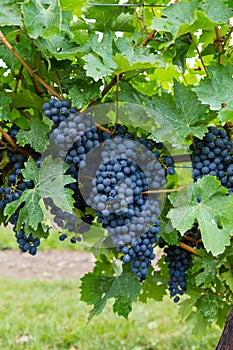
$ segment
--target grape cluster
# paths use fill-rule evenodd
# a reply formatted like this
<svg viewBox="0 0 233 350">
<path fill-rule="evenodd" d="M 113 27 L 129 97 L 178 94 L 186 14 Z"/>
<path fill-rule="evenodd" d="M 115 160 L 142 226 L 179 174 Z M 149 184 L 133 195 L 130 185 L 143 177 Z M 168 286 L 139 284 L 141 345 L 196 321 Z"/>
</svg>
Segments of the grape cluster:
<svg viewBox="0 0 233 350">
<path fill-rule="evenodd" d="M 170 294 L 170 296 L 174 298 L 173 301 L 177 303 L 180 299 L 179 295 L 183 295 L 186 288 L 186 273 L 189 266 L 190 254 L 189 252 L 176 245 L 170 245 L 163 250 L 167 254 L 165 260 L 168 264 L 169 272 L 170 276 L 170 280 L 168 283 L 168 287 Z"/>
<path fill-rule="evenodd" d="M 65 100 L 60 101 L 55 98 L 51 98 L 49 102 L 43 104 L 43 109 L 44 115 L 50 119 L 54 122 L 54 128 L 57 128 L 61 122 L 65 121 L 71 112 L 75 112 L 76 110 L 72 108 L 71 107 L 68 101 L 64 99 Z"/>
<path fill-rule="evenodd" d="M 25 233 L 24 229 L 24 225 L 23 224 L 19 231 L 17 231 L 16 227 L 18 219 L 19 213 L 19 209 L 17 209 L 17 211 L 11 216 L 10 221 L 10 222 L 13 226 L 13 230 L 15 233 L 15 237 L 18 244 L 19 248 L 22 252 L 29 252 L 29 254 L 34 256 L 37 252 L 37 248 L 40 244 L 40 240 L 38 237 L 34 237 L 32 233 L 31 233 L 27 236 Z"/>
<path fill-rule="evenodd" d="M 192 154 L 193 180 L 195 181 L 203 176 L 208 175 L 216 176 L 221 182 L 222 186 L 226 187 L 229 191 L 229 195 L 233 193 L 233 143 L 229 138 L 225 130 L 210 126 L 205 136 L 201 139 L 195 137 L 194 142 L 190 147 Z"/>
<path fill-rule="evenodd" d="M 90 173 L 94 178 L 91 183 L 89 197 L 87 200 L 87 204 L 96 209 L 96 214 L 99 222 L 109 233 L 113 243 L 119 253 L 120 252 L 124 263 L 131 262 L 132 271 L 143 281 L 146 278 L 147 270 L 155 256 L 153 252 L 153 244 L 158 241 L 157 235 L 159 232 L 160 223 L 158 219 L 160 212 L 159 205 L 158 194 L 148 195 L 148 189 L 153 190 L 160 190 L 166 183 L 166 171 L 156 157 L 151 155 L 151 151 L 145 148 L 142 140 L 130 141 L 132 140 L 119 133 L 113 140 L 106 140 L 101 146 L 99 158 L 95 151 L 94 156 L 98 161 L 99 167 L 94 175 Z M 94 163 L 94 158 L 92 162 L 88 158 L 88 163 Z M 142 164 L 137 165 L 137 161 Z M 152 142 L 150 142 L 150 149 Z"/>
<path fill-rule="evenodd" d="M 8 151 L 7 153 L 11 163 L 12 163 L 13 167 L 11 171 L 11 173 L 8 177 L 7 184 L 5 187 L 0 187 L 0 209 L 4 209 L 7 203 L 8 203 L 19 198 L 25 189 L 29 188 L 33 188 L 33 182 L 31 181 L 24 181 L 22 175 L 22 170 L 24 167 L 24 163 L 26 159 L 25 155 L 20 154 L 16 154 L 11 151 Z"/>
<path fill-rule="evenodd" d="M 183 295 L 186 289 L 186 278 L 187 272 L 191 258 L 192 253 L 186 250 L 179 246 L 174 245 L 170 245 L 163 250 L 166 254 L 165 260 L 168 264 L 170 279 L 168 283 L 168 289 L 171 297 L 176 304 L 180 300 L 180 296 Z M 204 246 L 202 242 L 200 231 L 198 227 L 198 223 L 196 221 L 190 230 L 186 232 L 185 237 L 180 241 L 191 247 L 195 247 L 199 249 L 204 249 Z"/>
<path fill-rule="evenodd" d="M 155 256 L 153 252 L 154 243 L 158 242 L 160 206 L 158 194 L 148 195 L 148 191 L 161 189 L 166 183 L 167 174 L 174 175 L 174 164 L 171 157 L 161 157 L 163 145 L 148 138 L 140 138 L 129 132 L 127 127 L 119 124 L 109 129 L 113 134 L 111 138 L 107 131 L 98 130 L 92 116 L 82 114 L 66 105 L 65 113 L 59 109 L 64 107 L 62 102 L 52 98 L 49 103 L 43 105 L 44 114 L 55 122 L 50 138 L 54 145 L 54 149 L 57 156 L 62 157 L 69 166 L 69 174 L 74 178 L 76 182 L 65 186 L 73 190 L 74 205 L 81 213 L 82 223 L 78 223 L 75 215 L 65 212 L 50 203 L 51 211 L 58 226 L 65 230 L 82 233 L 88 230 L 94 219 L 92 215 L 86 215 L 86 209 L 90 207 L 95 210 L 98 222 L 109 232 L 112 242 L 121 256 L 123 263 L 131 263 L 132 270 L 142 282 L 146 277 L 147 270 Z M 69 239 L 73 243 L 79 241 L 80 237 L 76 234 Z M 59 238 L 62 242 L 68 237 L 68 233 L 62 233 Z M 137 164 L 139 158 L 141 163 Z"/>
</svg>

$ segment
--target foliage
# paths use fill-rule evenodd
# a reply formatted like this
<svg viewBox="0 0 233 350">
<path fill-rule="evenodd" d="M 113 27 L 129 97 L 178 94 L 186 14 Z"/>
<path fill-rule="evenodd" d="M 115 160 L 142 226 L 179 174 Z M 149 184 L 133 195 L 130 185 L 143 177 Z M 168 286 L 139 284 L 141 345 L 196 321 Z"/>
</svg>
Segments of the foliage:
<svg viewBox="0 0 233 350">
<path fill-rule="evenodd" d="M 42 106 L 52 95 L 59 99 L 68 98 L 73 106 L 82 111 L 99 104 L 116 103 L 117 110 L 119 100 L 126 106 L 133 103 L 137 107 L 130 117 L 133 128 L 142 136 L 145 124 L 154 140 L 164 142 L 171 151 L 177 154 L 177 148 L 188 151 L 194 137 L 202 138 L 210 125 L 226 128 L 229 134 L 233 117 L 232 93 L 233 89 L 232 70 L 232 2 L 223 0 L 185 1 L 170 4 L 166 1 L 144 1 L 145 6 L 130 6 L 130 0 L 120 7 L 117 0 L 98 1 L 97 7 L 94 2 L 60 0 L 45 2 L 41 0 L 30 0 L 18 2 L 3 0 L 0 16 L 1 35 L 0 56 L 2 60 L 0 70 L 0 121 L 2 138 L 14 122 L 20 129 L 15 142 L 7 145 L 8 149 L 29 150 L 30 155 L 23 171 L 24 179 L 34 181 L 34 188 L 27 189 L 20 198 L 8 204 L 4 212 L 0 208 L 0 221 L 5 224 L 15 211 L 19 208 L 18 228 L 24 222 L 26 233 L 38 232 L 38 236 L 47 238 L 49 226 L 42 197 L 52 197 L 56 204 L 67 212 L 72 212 L 73 199 L 67 185 L 73 182 L 62 162 L 54 164 L 48 157 L 39 170 L 33 157 L 46 151 L 52 124 L 43 114 Z M 232 303 L 232 196 L 226 196 L 226 191 L 215 177 L 208 176 L 195 183 L 191 183 L 190 174 L 183 177 L 189 184 L 186 188 L 169 195 L 162 216 L 161 239 L 165 245 L 178 243 L 196 220 L 198 221 L 205 250 L 194 250 L 187 283 L 187 298 L 180 303 L 181 315 L 197 331 L 204 332 L 205 327 L 215 322 L 222 327 Z M 108 299 L 114 298 L 113 311 L 127 318 L 134 301 L 161 300 L 167 292 L 166 288 L 169 277 L 164 258 L 160 262 L 160 272 L 151 267 L 146 281 L 141 284 L 125 265 L 123 269 L 116 264 L 117 252 L 100 244 L 105 238 L 95 222 L 93 230 L 85 238 L 90 240 L 97 258 L 96 268 L 82 279 L 82 300 L 93 306 L 90 318 L 100 313 Z M 1 174 L 1 186 L 5 186 L 11 169 L 5 148 L 1 148 L 0 170 Z M 182 175 L 179 170 L 179 176 L 169 183 L 167 187 L 179 188 Z M 106 119 L 111 126 L 115 120 L 115 114 L 106 107 Z M 142 106 L 148 117 L 145 122 L 138 106 Z M 94 241 L 91 233 L 99 230 L 98 241 Z M 196 200 L 201 191 L 201 204 Z"/>
</svg>

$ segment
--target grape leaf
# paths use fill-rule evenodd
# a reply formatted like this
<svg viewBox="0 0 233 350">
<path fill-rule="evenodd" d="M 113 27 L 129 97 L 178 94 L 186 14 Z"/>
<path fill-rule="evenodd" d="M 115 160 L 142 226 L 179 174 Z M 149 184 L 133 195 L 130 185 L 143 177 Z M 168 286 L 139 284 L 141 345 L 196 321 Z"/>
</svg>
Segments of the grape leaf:
<svg viewBox="0 0 233 350">
<path fill-rule="evenodd" d="M 19 199 L 13 201 L 7 204 L 4 211 L 4 215 L 8 215 L 8 220 L 14 212 L 23 204 L 24 204 L 20 211 L 19 217 L 17 223 L 17 231 L 21 228 L 22 223 L 25 222 L 25 232 L 28 232 L 28 227 L 30 233 L 30 227 L 36 230 L 38 226 L 44 219 L 44 215 L 42 211 L 41 207 L 39 203 L 41 198 L 40 194 L 36 185 L 38 184 L 39 180 L 39 173 L 37 165 L 35 161 L 30 157 L 28 161 L 25 165 L 25 169 L 21 170 L 26 181 L 29 180 L 33 180 L 35 187 L 32 189 L 26 189 L 22 194 Z"/>
<path fill-rule="evenodd" d="M 217 263 L 210 254 L 205 254 L 205 256 L 199 257 L 194 257 L 193 260 L 193 265 L 192 274 L 197 274 L 195 278 L 196 285 L 198 286 L 202 285 L 207 288 L 212 284 L 216 277 L 216 273 L 217 269 L 216 270 Z"/>
<path fill-rule="evenodd" d="M 24 89 L 24 91 L 19 92 L 15 93 L 15 92 L 8 93 L 12 101 L 11 105 L 12 105 L 13 108 L 30 108 L 37 109 L 41 111 L 42 109 L 43 99 L 29 90 Z"/>
<path fill-rule="evenodd" d="M 199 8 L 203 10 L 208 18 L 212 21 L 220 24 L 228 21 L 228 19 L 232 17 L 232 12 L 229 7 L 220 0 L 205 0 L 205 2 L 199 4 Z"/>
<path fill-rule="evenodd" d="M 5 1 L 1 3 L 0 20 L 0 26 L 12 26 L 10 25 L 20 26 L 21 24 L 21 19 L 20 10 L 19 6 L 17 6 L 14 0 L 5 0 Z"/>
<path fill-rule="evenodd" d="M 152 23 L 152 27 L 157 29 L 157 31 L 163 31 L 172 33 L 174 37 L 178 37 L 186 33 L 190 32 L 194 32 L 199 29 L 203 29 L 216 26 L 217 25 L 223 23 L 232 16 L 231 11 L 226 5 L 222 4 L 220 0 L 206 0 L 205 4 L 200 4 L 195 0 L 191 2 L 181 2 L 173 4 L 166 8 L 163 12 L 163 17 L 159 18 L 155 18 Z"/>
<path fill-rule="evenodd" d="M 54 203 L 63 210 L 71 212 L 73 200 L 71 196 L 72 192 L 69 188 L 64 188 L 65 184 L 73 182 L 75 180 L 67 175 L 63 176 L 63 172 L 67 169 L 68 165 L 64 166 L 64 163 L 60 160 L 52 160 L 49 155 L 42 164 L 40 171 L 35 161 L 30 156 L 22 172 L 25 180 L 28 181 L 32 180 L 34 183 L 34 188 L 25 190 L 22 194 L 19 199 L 13 201 L 7 204 L 4 211 L 4 215 L 8 215 L 8 220 L 16 210 L 21 206 L 17 225 L 17 229 L 19 229 L 24 221 L 24 228 L 26 233 L 31 233 L 31 227 L 34 231 L 38 228 L 39 224 L 43 222 L 45 218 L 42 208 L 43 208 L 42 201 L 44 197 L 51 197 Z"/>
<path fill-rule="evenodd" d="M 130 70 L 142 69 L 143 70 L 154 67 L 164 65 L 160 57 L 154 54 L 150 53 L 149 49 L 145 47 L 134 48 L 130 39 L 124 37 L 119 39 L 114 42 L 119 52 L 113 57 L 113 61 L 117 64 L 117 68 L 115 69 L 115 73 L 119 74 L 122 72 L 126 72 Z"/>
<path fill-rule="evenodd" d="M 151 271 L 153 269 L 150 269 L 146 279 L 143 283 L 142 286 L 142 292 L 140 293 L 139 300 L 144 303 L 147 303 L 148 299 L 153 299 L 157 301 L 162 301 L 164 296 L 166 295 L 167 285 L 167 284 L 169 280 L 169 275 L 168 271 L 167 264 L 164 264 L 164 258 L 163 258 L 159 260 L 159 271 L 152 271 L 152 274 Z"/>
<path fill-rule="evenodd" d="M 11 102 L 11 98 L 8 96 L 4 94 L 1 94 L 0 97 L 0 119 L 3 119 L 8 120 L 9 118 L 10 111 L 9 106 Z"/>
<path fill-rule="evenodd" d="M 208 72 L 210 73 L 210 78 L 207 77 L 201 84 L 193 89 L 196 93 L 200 101 L 204 104 L 209 104 L 212 110 L 220 110 L 223 103 L 229 104 L 232 102 L 233 88 L 233 77 L 232 79 L 233 72 L 233 68 L 230 64 L 225 67 L 222 65 L 218 65 L 214 66 L 208 68 Z"/>
<path fill-rule="evenodd" d="M 63 175 L 70 166 L 64 162 L 59 158 L 54 159 L 49 155 L 43 160 L 39 174 L 38 188 L 40 192 L 41 198 L 51 198 L 54 204 L 58 207 L 64 211 L 72 213 L 72 208 L 74 200 L 71 195 L 73 192 L 69 188 L 65 188 L 64 186 L 71 183 L 76 181 L 69 175 Z"/>
<path fill-rule="evenodd" d="M 227 121 L 233 122 L 233 101 L 232 101 L 223 108 L 219 111 L 218 116 L 222 123 L 224 123 L 229 122 Z"/>
<path fill-rule="evenodd" d="M 226 246 L 230 244 L 230 237 L 232 233 L 233 198 L 233 196 L 226 196 L 227 190 L 221 186 L 220 182 L 214 177 L 207 175 L 197 181 L 197 183 L 192 184 L 187 188 L 182 190 L 178 193 L 171 194 L 169 198 L 174 206 L 168 214 L 173 226 L 183 234 L 192 227 L 194 220 L 198 221 L 202 236 L 202 239 L 206 250 L 216 256 L 224 252 Z M 201 202 L 197 204 L 197 198 L 200 194 L 201 198 Z"/>
<path fill-rule="evenodd" d="M 119 315 L 128 318 L 128 314 L 132 309 L 132 302 L 136 301 L 139 295 L 141 289 L 141 285 L 136 276 L 132 274 L 130 266 L 124 264 L 122 274 L 118 276 L 114 276 L 114 271 L 112 265 L 105 257 L 102 261 L 97 261 L 93 272 L 86 274 L 81 280 L 82 282 L 81 287 L 81 300 L 93 306 L 88 319 L 89 321 L 96 315 L 101 313 L 108 300 L 115 297 L 115 301 L 113 305 L 113 311 Z"/>
<path fill-rule="evenodd" d="M 93 30 L 106 32 L 105 31 L 111 30 L 112 32 L 117 31 L 121 31 L 134 32 L 133 20 L 133 16 L 128 12 L 122 13 L 122 8 L 119 6 L 114 7 L 112 6 L 89 6 L 84 9 L 84 14 L 86 18 L 95 20 L 95 22 L 91 24 Z M 103 0 L 98 1 L 98 5 L 102 3 L 104 4 L 108 3 L 113 4 L 118 4 L 118 0 Z"/>
<path fill-rule="evenodd" d="M 63 33 L 59 36 L 55 36 L 51 38 L 46 39 L 42 38 L 41 37 L 36 40 L 36 44 L 37 44 L 39 48 L 47 58 L 50 58 L 54 56 L 56 59 L 61 60 L 70 59 L 68 60 L 74 61 L 78 52 L 79 52 L 79 49 L 77 45 L 78 44 L 73 41 L 68 39 L 68 37 Z"/>
<path fill-rule="evenodd" d="M 24 18 L 24 23 L 29 35 L 36 40 L 40 36 L 45 38 L 49 38 L 60 35 L 61 25 L 61 11 L 60 7 L 59 0 L 55 0 L 45 5 L 43 0 L 29 0 L 22 4 L 22 11 Z"/>
<path fill-rule="evenodd" d="M 20 146 L 24 146 L 28 144 L 36 151 L 41 153 L 45 150 L 48 143 L 48 134 L 50 130 L 50 127 L 43 122 L 39 116 L 35 115 L 30 121 L 29 125 L 30 129 L 26 130 L 20 129 L 18 133 L 17 134 L 17 141 L 19 145 Z"/>
<path fill-rule="evenodd" d="M 112 69 L 108 67 L 107 67 L 102 63 L 101 63 L 100 59 L 92 54 L 88 54 L 83 57 L 86 63 L 84 66 L 84 70 L 85 68 L 87 72 L 87 76 L 93 77 L 92 78 L 96 81 L 97 81 L 103 77 L 104 77 L 112 73 Z"/>
<path fill-rule="evenodd" d="M 162 97 L 156 96 L 152 99 L 152 105 L 154 109 L 158 116 L 158 124 L 164 127 L 164 123 L 167 127 L 166 130 L 174 130 L 178 131 L 180 137 L 184 142 L 184 138 L 188 135 L 193 134 L 201 138 L 202 138 L 205 133 L 207 129 L 205 125 L 198 125 L 198 123 L 206 118 L 206 106 L 201 105 L 201 104 L 197 99 L 195 93 L 191 91 L 190 87 L 186 87 L 182 84 L 175 81 L 174 86 L 174 97 L 169 94 L 165 95 L 164 93 Z M 153 135 L 157 134 L 161 131 L 159 129 Z M 195 110 L 195 113 L 192 112 Z"/>
<path fill-rule="evenodd" d="M 87 44 L 80 48 L 80 51 L 88 52 L 92 51 L 94 56 L 96 57 L 98 55 L 101 59 L 100 63 L 101 61 L 105 67 L 111 68 L 115 68 L 117 66 L 116 65 L 112 59 L 113 53 L 112 43 L 113 41 L 114 35 L 111 33 L 106 32 L 103 36 L 102 40 L 100 42 L 99 37 L 97 34 L 93 34 L 90 38 Z M 85 61 L 85 56 L 83 58 Z"/>
</svg>

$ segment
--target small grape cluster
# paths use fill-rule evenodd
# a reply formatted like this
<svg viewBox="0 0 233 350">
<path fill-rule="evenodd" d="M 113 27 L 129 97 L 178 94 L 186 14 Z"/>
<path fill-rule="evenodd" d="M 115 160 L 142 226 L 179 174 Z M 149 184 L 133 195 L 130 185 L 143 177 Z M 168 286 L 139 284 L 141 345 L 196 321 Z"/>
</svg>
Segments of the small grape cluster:
<svg viewBox="0 0 233 350">
<path fill-rule="evenodd" d="M 38 237 L 34 237 L 32 233 L 31 233 L 27 236 L 25 233 L 24 228 L 24 224 L 18 232 L 16 228 L 19 214 L 19 209 L 17 209 L 17 211 L 11 216 L 10 221 L 10 222 L 13 226 L 13 230 L 15 233 L 15 237 L 17 241 L 20 250 L 25 253 L 25 252 L 29 252 L 29 254 L 34 256 L 37 252 L 37 248 L 40 244 L 40 240 Z"/>
<path fill-rule="evenodd" d="M 65 121 L 71 112 L 75 112 L 76 110 L 71 108 L 70 103 L 66 100 L 65 99 L 61 101 L 60 101 L 55 98 L 51 98 L 49 102 L 43 104 L 43 109 L 44 115 L 50 119 L 54 122 L 54 128 L 57 128 L 61 122 Z"/>
<path fill-rule="evenodd" d="M 195 181 L 203 176 L 208 175 L 216 176 L 221 182 L 222 186 L 226 187 L 229 191 L 229 195 L 233 193 L 233 143 L 229 138 L 225 130 L 210 126 L 208 129 L 208 133 L 201 139 L 194 137 L 193 143 L 190 147 L 192 154 L 193 180 Z"/>
<path fill-rule="evenodd" d="M 13 168 L 8 178 L 7 185 L 4 187 L 0 187 L 0 209 L 4 209 L 4 208 L 8 202 L 9 203 L 19 198 L 25 189 L 29 188 L 33 188 L 33 182 L 31 181 L 24 181 L 22 175 L 22 170 L 24 167 L 24 163 L 26 159 L 25 155 L 20 154 L 16 154 L 11 151 L 8 151 L 7 153 L 11 163 L 13 164 Z"/>
<path fill-rule="evenodd" d="M 165 260 L 168 264 L 169 272 L 170 276 L 170 280 L 168 283 L 168 288 L 170 293 L 170 297 L 174 298 L 173 301 L 177 303 L 180 299 L 180 295 L 183 295 L 186 288 L 186 273 L 189 266 L 190 254 L 189 252 L 176 245 L 170 245 L 163 250 L 167 254 Z"/>
<path fill-rule="evenodd" d="M 171 297 L 176 304 L 180 300 L 180 296 L 183 295 L 186 289 L 186 276 L 189 265 L 191 258 L 192 253 L 186 250 L 179 246 L 174 245 L 170 245 L 163 250 L 166 254 L 165 260 L 168 264 L 170 279 L 168 283 L 168 289 Z M 204 245 L 203 245 L 199 228 L 197 222 L 195 222 L 190 230 L 186 232 L 185 236 L 180 241 L 193 248 L 204 249 Z"/>
</svg>

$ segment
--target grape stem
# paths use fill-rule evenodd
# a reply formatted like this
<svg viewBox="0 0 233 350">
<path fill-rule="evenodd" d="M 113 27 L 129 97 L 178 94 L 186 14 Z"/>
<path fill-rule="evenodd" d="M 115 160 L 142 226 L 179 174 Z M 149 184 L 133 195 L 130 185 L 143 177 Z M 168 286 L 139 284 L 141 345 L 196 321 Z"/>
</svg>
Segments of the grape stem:
<svg viewBox="0 0 233 350">
<path fill-rule="evenodd" d="M 49 91 L 60 100 L 64 99 L 51 87 L 51 86 L 46 83 L 44 79 L 43 79 L 36 73 L 34 71 L 24 60 L 14 49 L 1 31 L 0 32 L 0 39 L 2 42 L 7 48 L 18 60 L 25 68 L 27 70 L 31 77 L 35 78 L 37 80 Z"/>
<path fill-rule="evenodd" d="M 155 190 L 143 191 L 142 194 L 149 194 L 164 193 L 169 193 L 179 191 L 189 186 L 192 182 L 190 182 L 177 188 L 171 189 Z"/>
<path fill-rule="evenodd" d="M 142 46 L 146 46 L 149 41 L 153 40 L 153 38 L 154 36 L 157 31 L 155 29 L 153 30 L 152 30 L 144 40 L 141 45 Z"/>
<path fill-rule="evenodd" d="M 31 154 L 29 153 L 25 150 L 19 147 L 14 141 L 2 127 L 0 127 L 0 132 L 1 132 L 3 137 L 7 140 L 12 147 L 21 153 L 26 155 L 28 156 Z"/>
<path fill-rule="evenodd" d="M 180 242 L 179 245 L 181 248 L 185 250 L 190 252 L 191 253 L 196 255 L 199 256 L 199 255 L 195 249 L 186 244 L 182 242 Z"/>
<path fill-rule="evenodd" d="M 193 33 L 191 33 L 191 39 L 192 37 L 191 44 L 192 42 L 195 48 L 197 53 L 202 65 L 204 70 L 206 74 L 206 76 L 210 77 L 209 76 L 209 74 L 206 67 L 202 57 L 196 41 Z M 190 41 L 189 37 L 187 35 L 186 38 Z"/>
<path fill-rule="evenodd" d="M 219 56 L 218 60 L 219 64 L 222 64 L 222 57 L 221 55 L 223 50 L 222 43 L 222 37 L 218 26 L 215 26 L 216 40 L 215 42 L 217 43 L 218 52 Z"/>
</svg>

